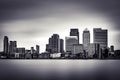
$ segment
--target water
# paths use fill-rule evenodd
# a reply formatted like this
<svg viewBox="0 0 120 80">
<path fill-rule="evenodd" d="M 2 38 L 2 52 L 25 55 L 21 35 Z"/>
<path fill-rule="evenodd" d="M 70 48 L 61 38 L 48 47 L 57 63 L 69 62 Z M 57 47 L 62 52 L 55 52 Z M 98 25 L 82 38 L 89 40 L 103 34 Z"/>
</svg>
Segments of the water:
<svg viewBox="0 0 120 80">
<path fill-rule="evenodd" d="M 120 60 L 0 60 L 0 80 L 120 80 Z"/>
</svg>

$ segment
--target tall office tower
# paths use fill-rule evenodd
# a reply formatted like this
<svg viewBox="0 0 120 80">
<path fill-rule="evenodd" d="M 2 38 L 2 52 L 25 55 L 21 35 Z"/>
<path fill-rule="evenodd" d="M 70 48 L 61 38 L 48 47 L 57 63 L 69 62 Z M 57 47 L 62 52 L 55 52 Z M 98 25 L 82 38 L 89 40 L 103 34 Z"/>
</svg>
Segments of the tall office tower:
<svg viewBox="0 0 120 80">
<path fill-rule="evenodd" d="M 60 51 L 60 42 L 59 35 L 58 34 L 54 34 L 50 37 L 52 38 L 49 38 L 49 44 L 46 45 L 46 50 L 51 53 L 59 53 Z"/>
<path fill-rule="evenodd" d="M 31 47 L 31 54 L 34 54 L 35 52 L 35 51 L 34 47 Z"/>
<path fill-rule="evenodd" d="M 107 48 L 108 46 L 108 34 L 107 29 L 95 28 L 93 30 L 93 36 L 94 40 L 93 38 L 94 42 L 95 43 L 96 43 L 100 44 L 100 48 Z"/>
<path fill-rule="evenodd" d="M 62 39 L 60 39 L 60 52 L 63 53 L 64 51 L 64 40 Z"/>
<path fill-rule="evenodd" d="M 5 55 L 9 53 L 9 40 L 7 36 L 4 36 L 4 50 L 3 50 L 5 54 Z"/>
<path fill-rule="evenodd" d="M 66 52 L 72 52 L 73 45 L 78 44 L 78 37 L 76 36 L 71 36 L 69 37 L 65 37 L 66 45 L 65 44 L 66 48 Z"/>
<path fill-rule="evenodd" d="M 48 44 L 46 44 L 46 50 L 47 52 L 51 52 L 51 46 Z"/>
<path fill-rule="evenodd" d="M 78 45 L 79 43 L 79 30 L 76 28 L 72 29 L 70 31 L 70 36 L 77 36 L 78 40 Z"/>
<path fill-rule="evenodd" d="M 87 51 L 90 44 L 90 33 L 88 29 L 86 28 L 83 32 L 83 46 L 85 51 Z"/>
<path fill-rule="evenodd" d="M 9 49 L 10 53 L 11 54 L 17 53 L 16 52 L 17 46 L 17 42 L 15 41 L 10 41 Z"/>
<path fill-rule="evenodd" d="M 36 53 L 39 54 L 40 50 L 39 48 L 41 47 L 38 45 L 36 45 Z"/>
</svg>

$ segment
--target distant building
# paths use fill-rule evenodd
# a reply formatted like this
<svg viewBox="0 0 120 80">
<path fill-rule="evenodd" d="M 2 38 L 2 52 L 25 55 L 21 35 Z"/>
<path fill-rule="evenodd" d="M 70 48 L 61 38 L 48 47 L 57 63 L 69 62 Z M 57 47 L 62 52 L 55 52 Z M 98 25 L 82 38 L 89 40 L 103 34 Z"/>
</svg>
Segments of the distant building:
<svg viewBox="0 0 120 80">
<path fill-rule="evenodd" d="M 112 44 L 110 47 L 110 51 L 113 52 L 114 52 L 114 46 Z"/>
<path fill-rule="evenodd" d="M 52 38 L 49 38 L 49 44 L 46 45 L 46 50 L 51 53 L 59 53 L 60 51 L 60 42 L 59 35 L 58 34 L 54 34 L 50 37 Z"/>
<path fill-rule="evenodd" d="M 81 54 L 79 53 L 83 54 L 84 53 L 84 49 L 82 44 L 74 44 L 72 48 L 72 54 Z"/>
<path fill-rule="evenodd" d="M 63 53 L 64 51 L 64 40 L 62 39 L 60 39 L 60 53 Z"/>
<path fill-rule="evenodd" d="M 15 53 L 15 58 L 18 59 L 20 58 L 20 53 Z"/>
<path fill-rule="evenodd" d="M 4 42 L 3 40 L 4 44 L 3 43 L 4 47 L 3 51 L 6 56 L 9 52 L 9 40 L 7 36 L 4 36 Z"/>
<path fill-rule="evenodd" d="M 72 52 L 72 49 L 74 44 L 78 44 L 78 37 L 76 36 L 68 36 L 70 37 L 65 37 L 66 43 L 65 47 L 66 45 L 66 52 Z"/>
<path fill-rule="evenodd" d="M 36 45 L 36 53 L 39 54 L 40 52 L 40 46 L 38 45 Z"/>
<path fill-rule="evenodd" d="M 92 43 L 89 45 L 87 57 L 90 58 L 101 58 L 100 45 L 95 43 Z"/>
<path fill-rule="evenodd" d="M 47 52 L 51 52 L 52 49 L 51 48 L 50 44 L 46 44 L 46 50 Z"/>
<path fill-rule="evenodd" d="M 32 55 L 30 53 L 26 53 L 28 54 L 25 54 L 25 59 L 32 59 Z"/>
<path fill-rule="evenodd" d="M 90 33 L 88 29 L 86 28 L 83 32 L 83 46 L 85 51 L 88 52 L 88 48 L 90 44 Z"/>
<path fill-rule="evenodd" d="M 35 51 L 34 47 L 31 47 L 31 54 L 34 54 L 35 52 Z"/>
<path fill-rule="evenodd" d="M 18 48 L 17 47 L 16 52 L 21 54 L 25 54 L 25 48 Z"/>
<path fill-rule="evenodd" d="M 108 58 L 109 56 L 109 49 L 104 47 L 104 48 L 101 49 L 101 58 L 104 59 Z"/>
<path fill-rule="evenodd" d="M 109 49 L 109 56 L 114 56 L 115 52 L 114 51 L 114 46 L 112 44 Z"/>
<path fill-rule="evenodd" d="M 15 54 L 16 52 L 17 46 L 17 42 L 15 41 L 10 41 L 9 50 L 10 54 Z"/>
<path fill-rule="evenodd" d="M 45 53 L 41 53 L 39 56 L 39 58 L 44 59 L 49 59 L 50 57 L 50 53 L 48 52 L 43 52 Z"/>
<path fill-rule="evenodd" d="M 18 54 L 20 59 L 24 59 L 25 57 L 25 48 L 23 47 L 19 48 L 16 49 L 15 59 L 17 57 L 18 59 Z"/>
<path fill-rule="evenodd" d="M 57 58 L 61 58 L 61 53 L 54 53 L 49 55 L 51 56 L 50 57 L 54 59 Z"/>
<path fill-rule="evenodd" d="M 96 43 L 100 44 L 100 48 L 107 48 L 108 46 L 108 34 L 107 29 L 95 28 L 94 27 L 93 32 L 94 36 L 93 34 L 94 39 L 93 37 L 94 43 Z"/>
<path fill-rule="evenodd" d="M 31 50 L 25 50 L 25 54 L 31 54 Z"/>
<path fill-rule="evenodd" d="M 78 42 L 79 45 L 79 30 L 76 28 L 72 28 L 74 29 L 70 29 L 70 36 L 77 36 Z"/>
</svg>

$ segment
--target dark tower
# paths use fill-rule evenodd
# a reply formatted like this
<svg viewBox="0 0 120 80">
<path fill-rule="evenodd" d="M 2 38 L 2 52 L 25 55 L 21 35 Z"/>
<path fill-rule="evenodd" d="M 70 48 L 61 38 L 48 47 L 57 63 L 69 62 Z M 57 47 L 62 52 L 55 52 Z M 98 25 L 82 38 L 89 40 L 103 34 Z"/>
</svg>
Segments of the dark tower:
<svg viewBox="0 0 120 80">
<path fill-rule="evenodd" d="M 49 42 L 46 46 L 46 51 L 50 52 L 51 53 L 59 53 L 60 51 L 60 42 L 59 35 L 58 34 L 54 34 L 49 38 Z"/>
<path fill-rule="evenodd" d="M 36 45 L 36 53 L 39 54 L 40 50 L 39 51 L 40 46 L 38 45 Z"/>
<path fill-rule="evenodd" d="M 64 51 L 64 40 L 62 39 L 60 39 L 60 52 L 63 53 Z"/>
<path fill-rule="evenodd" d="M 100 44 L 100 48 L 107 48 L 108 46 L 108 33 L 107 29 L 95 28 L 93 30 L 93 37 L 94 43 L 96 43 Z"/>
<path fill-rule="evenodd" d="M 9 40 L 7 36 L 4 36 L 4 53 L 6 56 L 9 52 Z"/>
<path fill-rule="evenodd" d="M 78 40 L 78 45 L 79 43 L 79 30 L 75 28 L 76 29 L 71 29 L 70 32 L 70 36 L 77 36 Z"/>
</svg>

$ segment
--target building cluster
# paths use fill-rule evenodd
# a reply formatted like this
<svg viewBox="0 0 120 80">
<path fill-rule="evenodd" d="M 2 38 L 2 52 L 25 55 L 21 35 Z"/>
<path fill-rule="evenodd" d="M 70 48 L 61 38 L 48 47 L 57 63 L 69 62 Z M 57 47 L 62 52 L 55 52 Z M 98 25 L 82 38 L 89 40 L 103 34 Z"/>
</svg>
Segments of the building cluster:
<svg viewBox="0 0 120 80">
<path fill-rule="evenodd" d="M 4 38 L 4 49 L 2 53 L 1 51 L 0 58 L 16 59 L 14 58 L 21 59 L 120 59 L 120 50 L 114 50 L 114 46 L 113 45 L 109 47 L 108 46 L 108 31 L 107 29 L 95 28 L 93 30 L 93 43 L 90 43 L 90 32 L 87 28 L 83 31 L 82 35 L 83 39 L 83 43 L 81 45 L 80 42 L 79 33 L 79 29 L 75 28 L 71 28 L 70 31 L 69 36 L 66 36 L 65 38 L 65 42 L 63 39 L 62 40 L 58 34 L 54 34 L 49 38 L 48 43 L 47 45 L 46 43 L 46 51 L 41 53 L 39 51 L 39 45 L 36 45 L 36 49 L 35 50 L 32 46 L 30 50 L 26 50 L 25 48 L 18 48 L 17 46 L 17 42 L 15 41 L 9 41 L 8 37 L 6 35 Z M 64 51 L 64 47 L 65 45 L 65 49 Z"/>
<path fill-rule="evenodd" d="M 9 38 L 6 36 L 4 36 L 3 44 L 4 42 L 3 47 L 4 45 L 3 50 L 3 52 L 1 52 L 0 57 L 1 58 L 13 59 L 17 58 L 15 59 L 23 59 L 32 58 L 36 58 L 34 59 L 38 58 L 39 54 L 39 45 L 36 45 L 36 49 L 34 49 L 34 46 L 33 48 L 32 46 L 30 50 L 26 49 L 23 47 L 17 47 L 17 41 L 9 41 Z"/>
</svg>

